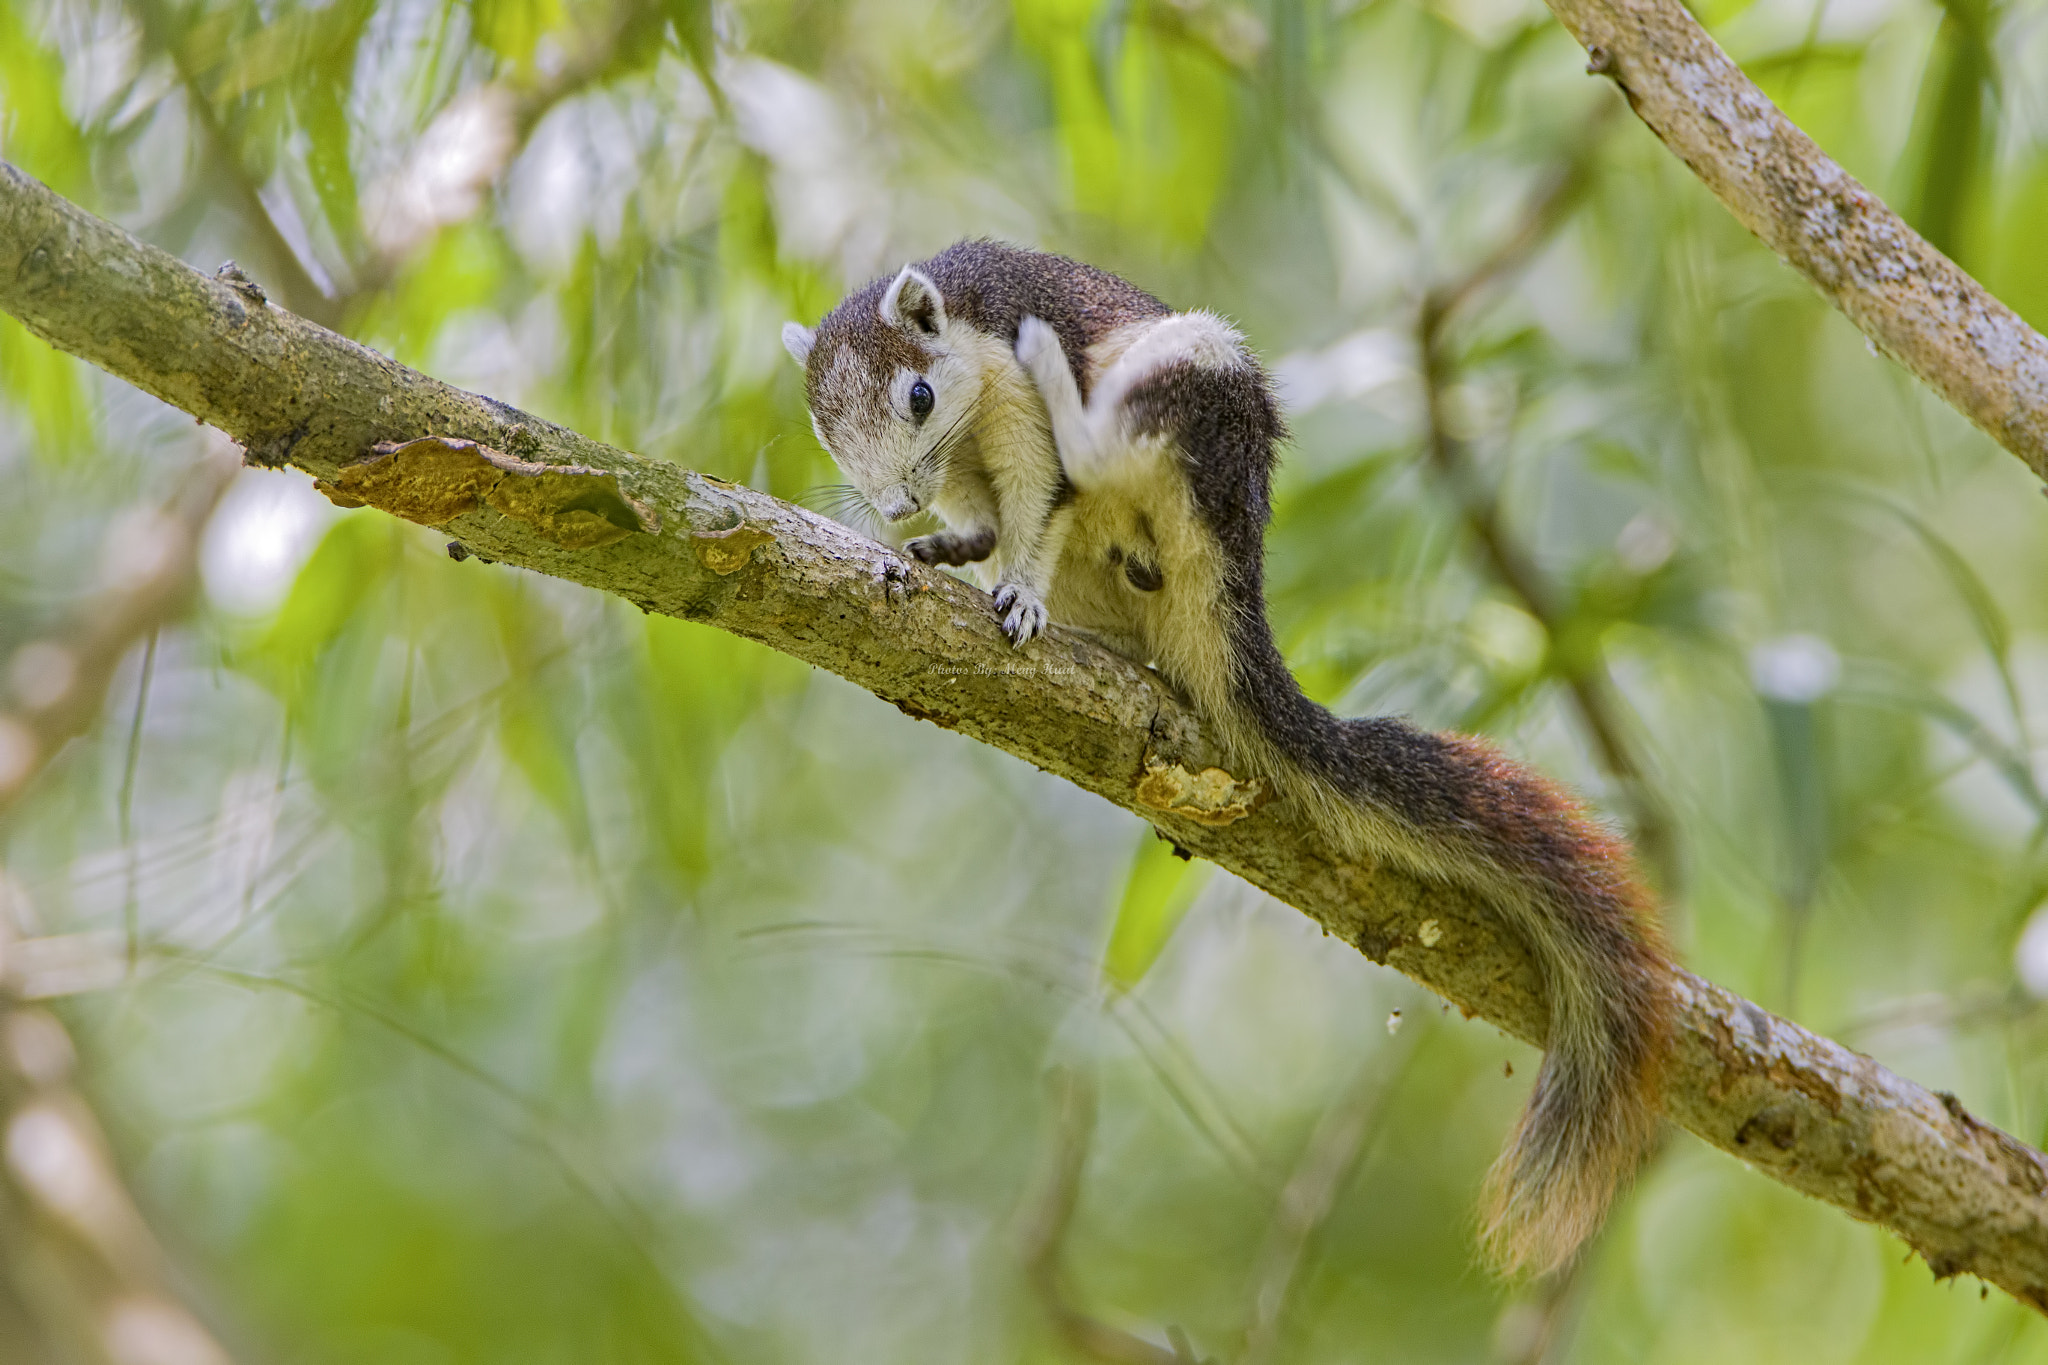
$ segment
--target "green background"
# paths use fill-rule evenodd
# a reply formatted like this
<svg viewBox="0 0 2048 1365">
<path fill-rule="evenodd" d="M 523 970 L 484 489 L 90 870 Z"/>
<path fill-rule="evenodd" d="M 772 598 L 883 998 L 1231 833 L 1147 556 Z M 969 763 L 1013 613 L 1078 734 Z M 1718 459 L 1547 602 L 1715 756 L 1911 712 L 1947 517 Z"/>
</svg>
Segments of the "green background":
<svg viewBox="0 0 2048 1365">
<path fill-rule="evenodd" d="M 1062 1146 L 1082 1166 L 1062 1248 L 1065 1303 L 1104 1322 L 1233 1363 L 1263 1311 L 1275 1361 L 1970 1362 L 2048 1361 L 2048 1323 L 1971 1281 L 1936 1283 L 1900 1243 L 1675 1134 L 1568 1282 L 1503 1287 L 1474 1266 L 1472 1206 L 1538 1060 L 1228 876 L 1175 862 L 1135 818 L 769 651 L 520 571 L 449 560 L 431 531 L 323 503 L 298 474 L 245 472 L 212 524 L 201 608 L 118 676 L 104 716 L 0 823 L 6 905 L 22 933 L 133 935 L 133 978 L 56 1003 L 82 1047 L 84 1083 L 189 1296 L 242 1360 L 308 1363 L 1073 1361 L 1024 1265 Z M 1271 615 L 1303 685 L 1330 706 L 1488 732 L 1646 835 L 1688 965 L 2041 1143 L 2048 1115 L 2048 933 L 2021 941 L 2048 888 L 2048 814 L 2033 737 L 2048 720 L 2048 503 L 2029 474 L 1884 360 L 1700 189 L 1530 0 L 1102 0 L 581 3 L 577 0 L 0 0 L 0 156 L 207 270 L 231 255 L 272 294 L 407 362 L 627 447 L 802 500 L 834 481 L 776 334 L 871 276 L 972 234 L 1065 250 L 1237 321 L 1277 375 L 1292 423 L 1269 548 Z M 1703 7 L 1713 33 L 1820 144 L 2036 325 L 2048 325 L 2048 7 L 2039 0 L 1761 0 Z M 0 323 L 0 656 L 76 616 L 124 511 L 163 498 L 221 438 Z M 1447 324 L 1443 402 L 1469 477 L 1449 480 L 1426 456 L 1417 305 L 1494 254 L 1561 174 L 1570 191 L 1528 252 Z M 1605 677 L 1618 756 L 1592 742 L 1571 678 Z M 1281 1191 L 1312 1176 L 1332 1189 L 1321 1217 L 1289 1225 Z M 1534 598 L 1494 572 L 1481 531 L 1533 566 Z M 1059 1120 L 1074 1093 L 1095 1097 L 1093 1127 Z"/>
</svg>

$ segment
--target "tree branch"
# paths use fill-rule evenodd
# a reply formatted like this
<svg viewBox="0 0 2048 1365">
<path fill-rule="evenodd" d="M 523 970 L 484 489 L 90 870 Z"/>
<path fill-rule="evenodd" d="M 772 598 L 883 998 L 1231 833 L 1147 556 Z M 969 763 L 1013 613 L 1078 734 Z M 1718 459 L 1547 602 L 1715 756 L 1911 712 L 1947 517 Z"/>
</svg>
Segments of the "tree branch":
<svg viewBox="0 0 2048 1365">
<path fill-rule="evenodd" d="M 847 678 L 911 714 L 1006 750 L 1148 819 L 1169 837 L 1309 914 L 1330 932 L 1520 1038 L 1540 1043 L 1547 1015 L 1532 962 L 1477 895 L 1390 869 L 1344 861 L 1259 799 L 1258 774 L 1226 774 L 1195 716 L 1152 673 L 1061 628 L 1019 653 L 1003 638 L 986 594 L 824 519 L 744 487 L 618 450 L 505 405 L 443 384 L 259 300 L 252 285 L 207 277 L 63 200 L 31 177 L 0 162 L 0 305 L 46 339 L 229 433 L 262 465 L 300 467 L 344 503 L 373 505 L 443 529 L 478 554 L 616 594 L 641 607 L 751 638 Z M 1874 1063 L 1687 973 L 1670 980 L 1680 1021 L 1665 1107 L 1677 1123 L 1789 1185 L 1898 1232 L 1944 1276 L 1969 1271 L 2048 1311 L 2048 1159 Z"/>
<path fill-rule="evenodd" d="M 2048 479 L 2048 341 L 1929 243 L 1825 154 L 1758 89 L 1677 0 L 1546 0 L 1555 15 L 1589 52 L 1588 72 L 1613 78 L 1637 114 L 1746 227 L 1825 295 L 1878 347 L 1934 388 L 1944 399 L 2042 477 Z"/>
<path fill-rule="evenodd" d="M 0 1118 L 7 1158 L 0 1184 L 0 1278 L 8 1282 L 34 1324 L 26 1329 L 48 1343 L 34 1358 L 74 1360 L 83 1365 L 119 1365 L 140 1360 L 174 1360 L 199 1365 L 231 1365 L 229 1356 L 195 1314 L 173 1293 L 173 1271 L 123 1183 L 96 1117 L 72 1083 L 74 1052 L 67 1032 L 53 1014 L 25 1005 L 10 988 L 0 985 Z M 25 1346 L 0 1323 L 0 1344 Z M 11 946 L 0 922 L 0 950 Z"/>
</svg>

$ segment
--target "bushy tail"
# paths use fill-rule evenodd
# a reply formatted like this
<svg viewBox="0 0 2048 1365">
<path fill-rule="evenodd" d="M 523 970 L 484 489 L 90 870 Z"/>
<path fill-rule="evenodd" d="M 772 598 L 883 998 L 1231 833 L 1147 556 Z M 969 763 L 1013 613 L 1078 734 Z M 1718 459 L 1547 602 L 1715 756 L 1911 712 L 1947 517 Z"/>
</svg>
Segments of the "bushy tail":
<svg viewBox="0 0 2048 1365">
<path fill-rule="evenodd" d="M 1260 737 L 1308 779 L 1311 814 L 1354 849 L 1481 892 L 1528 946 L 1540 970 L 1550 1010 L 1546 1055 L 1527 1108 L 1486 1182 L 1481 1241 L 1490 1259 L 1505 1273 L 1547 1273 L 1569 1262 L 1637 1168 L 1656 1135 L 1662 1065 L 1670 1044 L 1673 1011 L 1667 950 L 1630 852 L 1568 793 L 1474 738 L 1425 732 L 1394 719 L 1339 720 L 1301 697 L 1285 673 L 1285 698 L 1269 686 L 1258 709 Z"/>
</svg>

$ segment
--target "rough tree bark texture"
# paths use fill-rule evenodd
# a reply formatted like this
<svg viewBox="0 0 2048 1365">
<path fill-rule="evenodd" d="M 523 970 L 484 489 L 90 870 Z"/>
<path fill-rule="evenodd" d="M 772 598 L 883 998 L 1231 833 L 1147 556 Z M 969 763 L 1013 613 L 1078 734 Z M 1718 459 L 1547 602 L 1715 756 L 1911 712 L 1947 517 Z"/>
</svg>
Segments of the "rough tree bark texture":
<svg viewBox="0 0 2048 1365">
<path fill-rule="evenodd" d="M 1811 282 L 1868 337 L 2044 479 L 2048 479 L 2048 341 L 1909 227 L 1887 205 L 1839 167 L 1750 81 L 1678 0 L 1546 0 L 1552 12 L 1588 50 L 1588 72 L 1613 78 L 1641 119 L 1754 234 Z"/>
<path fill-rule="evenodd" d="M 847 678 L 915 716 L 997 746 L 1144 816 L 1172 838 L 1307 913 L 1333 934 L 1518 1037 L 1540 1044 L 1547 1016 L 1530 959 L 1476 896 L 1382 868 L 1343 861 L 1257 803 L 1257 774 L 1222 773 L 1197 717 L 1145 670 L 1058 628 L 1021 652 L 1010 649 L 983 593 L 825 519 L 745 488 L 615 449 L 487 398 L 454 389 L 266 303 L 247 281 L 206 276 L 68 203 L 22 172 L 0 162 L 0 305 L 42 337 L 229 433 L 257 462 L 309 472 L 340 502 L 371 505 L 442 529 L 474 553 L 614 593 L 650 610 L 739 633 Z M 1706 1140 L 1799 1190 L 1896 1230 L 1942 1274 L 1973 1273 L 2048 1311 L 2048 1159 L 1970 1116 L 1958 1105 L 1693 976 L 1673 980 L 1683 1023 L 1666 1095 L 1671 1117 Z"/>
</svg>

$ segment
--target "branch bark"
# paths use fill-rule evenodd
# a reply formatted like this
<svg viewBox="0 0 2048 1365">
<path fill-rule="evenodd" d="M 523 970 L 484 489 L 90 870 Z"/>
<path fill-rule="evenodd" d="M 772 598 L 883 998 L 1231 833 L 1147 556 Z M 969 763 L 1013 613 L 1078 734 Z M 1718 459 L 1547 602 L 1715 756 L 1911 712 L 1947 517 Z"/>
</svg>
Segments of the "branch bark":
<svg viewBox="0 0 2048 1365">
<path fill-rule="evenodd" d="M 1551 10 L 1588 52 L 1588 72 L 1613 78 L 1638 116 L 1766 246 L 1810 281 L 1879 348 L 1915 374 L 2042 478 L 2048 478 L 2048 341 L 1935 248 L 1831 159 L 1757 88 L 1677 0 L 1546 0 Z"/>
<path fill-rule="evenodd" d="M 75 207 L 15 168 L 0 162 L 0 305 L 43 338 L 229 433 L 258 464 L 299 467 L 336 495 L 440 527 L 474 553 L 616 594 L 641 607 L 749 637 L 849 679 L 907 712 L 1008 751 L 1146 818 L 1169 837 L 1307 913 L 1331 933 L 1526 1041 L 1541 1043 L 1547 1014 L 1529 957 L 1476 895 L 1384 868 L 1345 861 L 1247 795 L 1246 775 L 1223 772 L 1196 716 L 1144 669 L 1059 628 L 1021 652 L 1010 649 L 983 593 L 836 524 L 747 488 L 618 450 L 490 399 L 450 387 L 259 300 L 248 283 L 208 277 Z M 1701 979 L 1681 973 L 1671 981 L 1681 1023 L 1665 1101 L 1674 1121 L 1778 1180 L 1897 1232 L 1943 1276 L 1971 1272 L 2048 1312 L 2048 1160 L 1940 1097 Z"/>
</svg>

